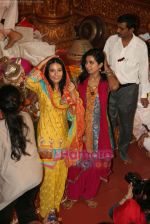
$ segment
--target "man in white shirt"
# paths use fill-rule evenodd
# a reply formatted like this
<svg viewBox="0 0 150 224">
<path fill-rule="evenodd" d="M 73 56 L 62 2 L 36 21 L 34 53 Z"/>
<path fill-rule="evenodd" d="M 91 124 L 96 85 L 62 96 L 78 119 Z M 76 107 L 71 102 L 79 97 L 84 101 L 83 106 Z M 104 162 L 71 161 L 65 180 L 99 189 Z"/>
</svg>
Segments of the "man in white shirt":
<svg viewBox="0 0 150 224">
<path fill-rule="evenodd" d="M 7 49 L 13 46 L 14 44 L 15 43 L 22 38 L 22 34 L 21 34 L 13 29 L 15 29 L 15 25 L 18 21 L 18 1 L 16 0 L 0 0 L 0 40 L 5 40 L 5 38 L 8 38 L 8 41 L 5 47 L 5 49 Z M 4 18 L 4 24 L 1 23 Z"/>
<path fill-rule="evenodd" d="M 119 139 L 119 143 L 118 147 L 120 152 L 120 156 L 122 160 L 126 163 L 131 162 L 129 158 L 127 153 L 132 134 L 134 116 L 137 104 L 138 96 L 139 82 L 141 85 L 141 102 L 144 107 L 148 106 L 147 92 L 148 76 L 148 56 L 147 47 L 145 43 L 139 37 L 135 36 L 133 32 L 136 28 L 137 24 L 137 19 L 134 15 L 130 14 L 126 14 L 119 17 L 117 21 L 118 23 L 117 34 L 109 37 L 105 44 L 104 51 L 106 55 L 107 63 L 106 67 L 108 76 L 108 81 L 110 86 L 110 90 L 114 90 L 113 86 L 117 83 L 116 77 L 120 83 L 117 91 L 111 91 L 109 101 L 109 113 L 111 124 L 114 131 L 118 117 L 119 119 L 119 133 L 120 131 Z"/>
</svg>

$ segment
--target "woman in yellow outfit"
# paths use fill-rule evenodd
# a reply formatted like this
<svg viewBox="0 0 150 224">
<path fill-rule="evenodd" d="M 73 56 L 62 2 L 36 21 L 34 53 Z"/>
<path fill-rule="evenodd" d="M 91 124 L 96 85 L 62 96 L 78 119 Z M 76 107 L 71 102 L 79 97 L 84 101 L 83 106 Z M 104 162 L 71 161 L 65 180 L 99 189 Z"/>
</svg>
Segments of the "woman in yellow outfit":
<svg viewBox="0 0 150 224">
<path fill-rule="evenodd" d="M 82 137 L 84 130 L 84 126 L 83 122 L 84 118 L 84 111 L 81 100 L 78 96 L 73 83 L 71 83 L 67 74 L 64 64 L 60 58 L 56 57 L 49 57 L 44 60 L 36 67 L 32 70 L 30 75 L 26 81 L 26 86 L 30 89 L 37 93 L 39 99 L 40 111 L 40 116 L 38 124 L 37 133 L 37 139 L 39 152 L 44 164 L 44 176 L 42 184 L 40 190 L 40 213 L 42 217 L 46 217 L 51 209 L 57 209 L 59 211 L 60 204 L 64 191 L 68 168 L 67 161 L 66 157 L 68 150 L 77 150 L 82 149 Z M 71 126 L 68 127 L 68 117 L 71 122 Z"/>
</svg>

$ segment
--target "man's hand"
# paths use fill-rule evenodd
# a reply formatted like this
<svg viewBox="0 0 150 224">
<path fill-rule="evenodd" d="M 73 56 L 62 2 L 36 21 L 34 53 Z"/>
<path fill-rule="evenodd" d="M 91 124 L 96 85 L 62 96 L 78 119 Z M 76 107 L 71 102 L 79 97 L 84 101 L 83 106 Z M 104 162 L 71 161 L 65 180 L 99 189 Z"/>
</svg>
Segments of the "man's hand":
<svg viewBox="0 0 150 224">
<path fill-rule="evenodd" d="M 141 103 L 145 109 L 146 108 L 147 108 L 149 103 L 148 98 L 141 98 Z"/>
<path fill-rule="evenodd" d="M 108 76 L 107 80 L 108 78 L 108 82 L 110 91 L 116 91 L 119 87 L 119 82 L 117 78 L 113 75 L 109 75 L 111 76 Z"/>
<path fill-rule="evenodd" d="M 116 91 L 119 87 L 119 82 L 117 78 L 112 70 L 109 65 L 105 54 L 104 68 L 106 72 L 107 77 L 110 91 Z"/>
</svg>

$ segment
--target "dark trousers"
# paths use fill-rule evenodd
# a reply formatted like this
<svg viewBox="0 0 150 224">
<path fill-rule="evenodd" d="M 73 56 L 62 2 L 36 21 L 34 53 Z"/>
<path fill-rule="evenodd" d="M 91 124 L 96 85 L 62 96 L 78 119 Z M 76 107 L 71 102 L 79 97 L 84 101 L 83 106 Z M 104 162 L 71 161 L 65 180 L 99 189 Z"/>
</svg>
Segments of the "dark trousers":
<svg viewBox="0 0 150 224">
<path fill-rule="evenodd" d="M 119 141 L 118 146 L 120 153 L 121 158 L 124 160 L 128 159 L 127 158 L 127 152 L 130 141 L 132 136 L 133 124 L 136 107 L 137 107 L 138 93 L 139 86 L 136 84 L 132 84 L 132 85 L 124 87 L 119 88 L 117 91 L 113 92 L 110 93 L 108 111 L 112 128 L 114 130 L 116 126 L 117 122 L 117 118 L 118 119 L 119 125 Z"/>
<path fill-rule="evenodd" d="M 15 208 L 17 215 L 19 223 L 20 224 L 26 224 L 30 222 L 35 220 L 39 220 L 37 215 L 35 209 L 34 201 L 37 193 L 39 189 L 39 186 L 28 191 L 10 204 L 2 210 L 0 212 L 0 223 L 3 224 L 10 224 L 10 221 L 11 223 L 13 216 L 13 212 Z"/>
</svg>

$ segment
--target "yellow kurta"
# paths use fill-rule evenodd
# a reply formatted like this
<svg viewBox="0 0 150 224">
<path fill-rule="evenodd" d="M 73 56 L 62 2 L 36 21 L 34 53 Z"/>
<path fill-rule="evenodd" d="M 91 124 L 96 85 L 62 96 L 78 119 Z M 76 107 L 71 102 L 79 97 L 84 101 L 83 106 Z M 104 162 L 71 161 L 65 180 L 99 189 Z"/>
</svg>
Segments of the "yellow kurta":
<svg viewBox="0 0 150 224">
<path fill-rule="evenodd" d="M 38 80 L 32 75 L 27 79 L 26 83 L 27 87 L 37 93 L 39 99 L 40 111 L 40 118 L 38 123 L 37 134 L 38 147 L 40 151 L 45 150 L 51 151 L 59 149 L 62 150 L 66 148 L 68 132 L 67 112 L 68 106 L 64 109 L 60 109 L 55 107 L 52 103 L 44 80 Z M 67 177 L 67 168 L 64 160 L 62 158 L 56 161 L 53 157 L 52 159 L 43 159 L 44 169 L 44 176 L 42 184 L 40 190 L 40 213 L 44 218 L 52 208 L 56 208 L 59 212 L 60 203 L 63 196 L 65 186 L 65 182 Z M 61 105 L 61 97 L 58 92 L 54 91 L 53 96 L 53 100 L 57 105 Z"/>
</svg>

